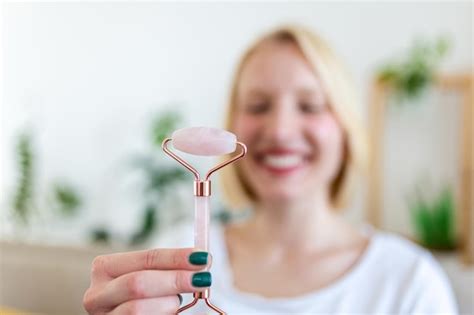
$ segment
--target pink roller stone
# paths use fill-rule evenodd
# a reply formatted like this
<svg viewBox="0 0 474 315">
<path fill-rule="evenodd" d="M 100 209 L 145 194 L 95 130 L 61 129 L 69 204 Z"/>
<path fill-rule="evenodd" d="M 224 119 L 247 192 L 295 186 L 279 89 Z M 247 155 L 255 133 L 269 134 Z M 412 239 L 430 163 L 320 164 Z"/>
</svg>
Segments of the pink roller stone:
<svg viewBox="0 0 474 315">
<path fill-rule="evenodd" d="M 202 127 L 191 127 L 177 130 L 172 134 L 173 147 L 180 151 L 195 155 L 210 156 L 222 155 L 234 152 L 236 148 L 236 144 L 237 140 L 235 135 L 228 131 L 216 128 Z"/>
</svg>

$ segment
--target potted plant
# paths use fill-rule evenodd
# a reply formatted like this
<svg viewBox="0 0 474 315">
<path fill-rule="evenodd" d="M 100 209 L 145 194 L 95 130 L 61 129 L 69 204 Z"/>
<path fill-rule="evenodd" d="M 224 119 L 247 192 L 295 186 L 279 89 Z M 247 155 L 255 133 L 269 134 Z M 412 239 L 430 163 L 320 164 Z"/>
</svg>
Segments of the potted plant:
<svg viewBox="0 0 474 315">
<path fill-rule="evenodd" d="M 436 250 L 453 250 L 457 246 L 455 230 L 455 204 L 451 188 L 443 188 L 436 196 L 430 200 L 422 195 L 418 189 L 415 196 L 410 202 L 410 206 L 412 221 L 417 239 L 422 245 L 428 248 Z"/>
</svg>

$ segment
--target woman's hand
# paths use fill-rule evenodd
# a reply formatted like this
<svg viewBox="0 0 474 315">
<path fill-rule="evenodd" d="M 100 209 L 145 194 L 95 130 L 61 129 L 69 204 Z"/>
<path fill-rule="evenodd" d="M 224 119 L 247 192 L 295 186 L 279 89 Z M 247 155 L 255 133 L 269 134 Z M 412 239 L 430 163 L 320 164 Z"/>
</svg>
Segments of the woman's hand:
<svg viewBox="0 0 474 315">
<path fill-rule="evenodd" d="M 183 249 L 156 249 L 99 256 L 94 259 L 91 272 L 91 285 L 85 293 L 83 301 L 84 307 L 90 315 L 147 314 L 175 314 L 181 303 L 180 293 L 203 291 L 209 287 L 212 281 L 210 273 L 202 270 L 210 264 L 210 255 L 206 252 L 198 252 L 191 248 Z"/>
</svg>

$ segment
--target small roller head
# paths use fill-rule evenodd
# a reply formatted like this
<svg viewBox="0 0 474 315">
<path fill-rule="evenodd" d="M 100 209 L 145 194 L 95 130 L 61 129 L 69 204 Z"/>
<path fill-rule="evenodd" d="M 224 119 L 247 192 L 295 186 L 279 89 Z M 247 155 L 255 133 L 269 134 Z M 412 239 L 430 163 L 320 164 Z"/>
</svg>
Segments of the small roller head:
<svg viewBox="0 0 474 315">
<path fill-rule="evenodd" d="M 180 151 L 194 155 L 207 156 L 211 156 L 222 155 L 235 152 L 237 140 L 235 135 L 228 131 L 216 128 L 202 127 L 191 127 L 177 130 L 172 134 L 172 139 L 173 147 Z"/>
</svg>

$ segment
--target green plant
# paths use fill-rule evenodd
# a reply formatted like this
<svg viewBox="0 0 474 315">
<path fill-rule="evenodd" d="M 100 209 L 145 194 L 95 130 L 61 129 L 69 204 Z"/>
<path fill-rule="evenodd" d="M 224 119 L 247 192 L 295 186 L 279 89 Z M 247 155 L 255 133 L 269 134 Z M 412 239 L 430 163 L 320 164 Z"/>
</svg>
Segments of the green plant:
<svg viewBox="0 0 474 315">
<path fill-rule="evenodd" d="M 131 236 L 130 243 L 132 245 L 136 245 L 142 243 L 147 240 L 152 233 L 158 225 L 158 219 L 156 214 L 157 210 L 154 205 L 149 205 L 142 211 L 142 221 L 138 230 Z"/>
<path fill-rule="evenodd" d="M 110 232 L 107 228 L 103 227 L 95 227 L 91 232 L 91 241 L 94 243 L 102 243 L 106 244 L 110 242 L 111 238 Z"/>
<path fill-rule="evenodd" d="M 166 159 L 161 149 L 161 143 L 167 137 L 176 129 L 182 118 L 178 111 L 169 110 L 164 112 L 159 113 L 152 118 L 150 125 L 149 141 L 151 146 L 150 152 L 146 154 L 141 154 L 133 159 L 132 168 L 140 170 L 143 178 L 144 186 L 142 199 L 145 201 L 140 212 L 139 227 L 127 238 L 130 245 L 139 245 L 147 241 L 153 233 L 159 229 L 164 209 L 162 203 L 165 191 L 170 187 L 188 177 L 189 175 L 183 168 L 175 166 L 169 166 L 163 163 Z M 96 242 L 107 243 L 113 239 L 113 233 L 103 226 L 92 231 L 92 240 Z"/>
<path fill-rule="evenodd" d="M 76 191 L 71 185 L 64 183 L 55 183 L 52 188 L 53 200 L 53 206 L 58 214 L 65 216 L 70 217 L 77 214 L 78 210 L 82 203 L 81 199 L 79 195 Z"/>
<path fill-rule="evenodd" d="M 130 240 L 130 244 L 137 245 L 144 242 L 151 236 L 153 232 L 159 228 L 160 218 L 161 203 L 165 190 L 176 183 L 185 179 L 188 175 L 182 168 L 174 166 L 165 166 L 160 161 L 163 157 L 161 150 L 161 145 L 164 139 L 169 136 L 178 126 L 182 119 L 181 115 L 177 111 L 168 110 L 153 117 L 150 128 L 150 138 L 153 150 L 153 155 L 149 156 L 144 156 L 136 160 L 136 166 L 142 170 L 146 183 L 143 191 L 145 203 L 141 216 L 141 223 L 137 231 L 133 233 Z M 162 158 L 158 159 L 154 158 L 158 153 Z"/>
<path fill-rule="evenodd" d="M 187 177 L 188 175 L 184 170 L 176 167 L 168 167 L 152 161 L 153 160 L 143 160 L 137 164 L 146 178 L 146 184 L 143 193 L 143 199 L 145 200 L 145 204 L 141 213 L 141 222 L 138 230 L 133 233 L 130 240 L 130 244 L 137 245 L 146 241 L 159 226 L 160 220 L 159 212 L 164 210 L 161 206 L 161 202 L 163 198 L 165 190 L 169 187 Z"/>
<path fill-rule="evenodd" d="M 34 163 L 33 142 L 31 132 L 22 132 L 18 138 L 16 144 L 16 155 L 18 178 L 18 183 L 14 194 L 12 207 L 16 218 L 23 224 L 27 224 L 29 216 L 32 212 L 33 208 L 34 169 L 35 165 Z"/>
<path fill-rule="evenodd" d="M 168 110 L 153 117 L 150 128 L 150 141 L 153 149 L 151 155 L 143 156 L 135 160 L 135 165 L 142 170 L 142 173 L 145 178 L 145 185 L 143 193 L 143 197 L 145 204 L 141 213 L 141 222 L 137 230 L 131 235 L 130 242 L 131 245 L 137 245 L 146 241 L 159 226 L 160 220 L 161 203 L 164 193 L 167 188 L 184 179 L 188 174 L 181 168 L 174 166 L 165 166 L 160 161 L 164 157 L 161 151 L 161 145 L 164 139 L 169 136 L 176 129 L 182 118 L 179 112 Z M 156 154 L 162 158 L 156 160 Z"/>
<path fill-rule="evenodd" d="M 151 141 L 154 146 L 159 148 L 166 137 L 170 136 L 170 134 L 182 120 L 182 117 L 179 112 L 169 110 L 164 112 L 153 117 L 151 124 L 150 133 Z"/>
<path fill-rule="evenodd" d="M 454 225 L 455 209 L 455 205 L 452 191 L 445 187 L 431 202 L 422 197 L 419 191 L 410 203 L 412 218 L 417 238 L 425 247 L 436 249 L 452 249 L 456 247 L 455 229 Z"/>
<path fill-rule="evenodd" d="M 36 155 L 34 151 L 34 140 L 32 131 L 25 130 L 18 136 L 15 147 L 18 177 L 16 188 L 13 195 L 11 208 L 14 216 L 21 225 L 27 226 L 32 224 L 31 219 L 34 213 L 38 217 L 45 217 L 46 208 L 52 208 L 55 215 L 67 216 L 70 217 L 76 214 L 81 204 L 81 200 L 73 186 L 62 183 L 55 183 L 51 188 L 51 198 L 40 198 L 45 196 L 37 196 L 35 193 L 35 170 L 36 166 L 35 159 Z"/>
<path fill-rule="evenodd" d="M 432 42 L 424 40 L 417 40 L 409 50 L 406 56 L 387 63 L 378 70 L 377 76 L 378 80 L 391 86 L 395 94 L 399 99 L 411 99 L 419 97 L 426 88 L 432 83 L 436 71 L 440 63 L 449 50 L 450 44 L 446 38 L 440 38 Z"/>
</svg>

